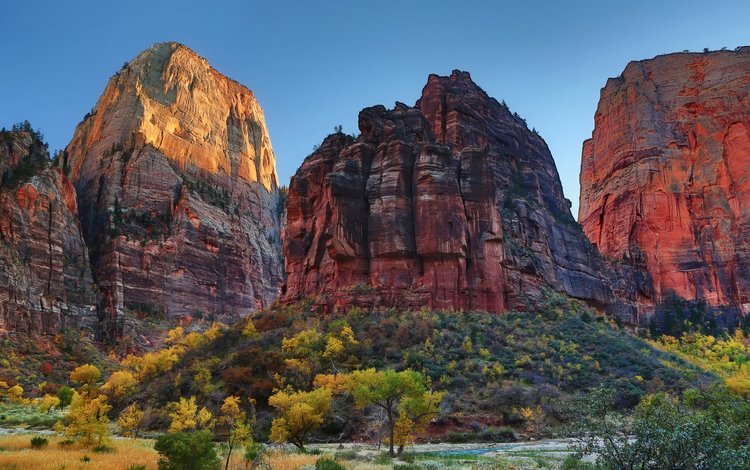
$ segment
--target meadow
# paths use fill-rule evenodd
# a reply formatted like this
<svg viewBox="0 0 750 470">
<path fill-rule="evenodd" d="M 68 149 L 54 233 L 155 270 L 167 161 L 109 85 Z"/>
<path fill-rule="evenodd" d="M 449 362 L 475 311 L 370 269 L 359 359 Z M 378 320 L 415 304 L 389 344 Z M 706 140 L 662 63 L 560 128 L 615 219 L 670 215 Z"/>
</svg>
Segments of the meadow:
<svg viewBox="0 0 750 470">
<path fill-rule="evenodd" d="M 563 442 L 558 443 L 550 442 L 531 445 L 515 445 L 505 449 L 487 452 L 487 446 L 443 445 L 414 446 L 399 459 L 392 459 L 382 450 L 372 446 L 349 444 L 344 447 L 337 445 L 312 446 L 305 455 L 281 447 L 269 453 L 267 460 L 273 470 L 291 470 L 303 468 L 316 468 L 317 461 L 335 461 L 346 470 L 383 470 L 395 468 L 405 470 L 446 468 L 451 469 L 493 469 L 560 468 L 566 455 Z M 43 435 L 30 433 L 0 435 L 0 469 L 37 470 L 57 469 L 76 470 L 104 469 L 113 470 L 157 470 L 159 456 L 154 449 L 154 439 L 113 439 L 110 452 L 95 452 L 77 445 L 65 445 L 64 437 L 53 435 Z M 234 453 L 229 465 L 229 469 L 244 469 L 249 467 L 241 450 Z M 45 437 L 49 443 L 40 449 L 32 448 L 31 441 L 35 437 Z M 223 466 L 225 451 L 220 444 L 218 447 Z"/>
</svg>

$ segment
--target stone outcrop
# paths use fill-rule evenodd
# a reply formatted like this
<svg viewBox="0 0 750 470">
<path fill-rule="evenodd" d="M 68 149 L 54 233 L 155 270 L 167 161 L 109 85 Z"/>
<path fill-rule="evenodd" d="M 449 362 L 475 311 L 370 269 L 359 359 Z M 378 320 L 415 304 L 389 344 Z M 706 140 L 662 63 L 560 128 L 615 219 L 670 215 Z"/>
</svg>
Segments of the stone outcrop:
<svg viewBox="0 0 750 470">
<path fill-rule="evenodd" d="M 750 129 L 750 46 L 731 51 L 671 54 L 629 64 L 620 77 L 610 79 L 602 90 L 592 137 L 583 146 L 579 220 L 592 243 L 607 257 L 627 259 L 645 266 L 653 279 L 656 304 L 674 297 L 705 302 L 708 306 L 725 307 L 734 312 L 748 313 L 750 309 Z"/>
<path fill-rule="evenodd" d="M 290 183 L 283 250 L 288 278 L 285 287 L 285 300 L 322 294 L 324 302 L 334 305 L 366 303 L 413 308 L 423 307 L 500 311 L 521 307 L 550 289 L 582 299 L 634 321 L 640 303 L 651 297 L 646 276 L 636 270 L 626 276 L 616 276 L 619 267 L 608 267 L 589 243 L 570 213 L 570 202 L 565 199 L 552 156 L 540 135 L 528 129 L 525 122 L 474 84 L 467 72 L 454 71 L 450 77 L 430 76 L 421 97 L 413 107 L 398 103 L 391 111 L 381 106 L 364 109 L 359 116 L 360 135 L 356 138 L 339 133 L 331 135 L 304 162 Z"/>
<path fill-rule="evenodd" d="M 125 309 L 175 316 L 214 316 L 226 320 L 235 319 L 277 298 L 281 280 L 279 202 L 274 156 L 261 108 L 250 90 L 218 73 L 190 49 L 175 43 L 161 43 L 145 51 L 113 75 L 95 108 L 78 126 L 66 150 L 71 173 L 76 189 L 84 237 L 91 249 L 94 277 L 101 289 L 107 317 L 113 320 Z"/>
<path fill-rule="evenodd" d="M 95 326 L 97 322 L 96 297 L 88 261 L 88 255 L 77 218 L 77 207 L 74 188 L 59 168 L 51 166 L 46 146 L 29 126 L 20 126 L 12 131 L 0 131 L 0 172 L 2 179 L 0 186 L 0 331 L 55 334 L 63 327 Z"/>
</svg>

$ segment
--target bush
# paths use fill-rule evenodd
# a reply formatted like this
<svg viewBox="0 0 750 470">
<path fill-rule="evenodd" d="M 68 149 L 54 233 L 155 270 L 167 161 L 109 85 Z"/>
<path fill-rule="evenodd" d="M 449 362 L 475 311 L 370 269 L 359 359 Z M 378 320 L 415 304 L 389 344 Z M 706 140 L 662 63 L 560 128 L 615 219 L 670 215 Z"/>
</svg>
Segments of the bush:
<svg viewBox="0 0 750 470">
<path fill-rule="evenodd" d="M 576 414 L 580 419 L 573 430 L 579 441 L 576 446 L 577 456 L 594 455 L 597 459 L 597 464 L 605 468 L 632 468 L 637 469 L 678 468 L 687 470 L 713 468 L 750 468 L 750 404 L 720 387 L 714 387 L 705 392 L 693 389 L 685 391 L 681 399 L 660 392 L 643 398 L 629 418 L 611 413 L 614 394 L 612 390 L 599 389 L 592 392 L 589 397 L 578 401 L 568 412 Z M 630 429 L 626 435 L 620 431 L 624 428 Z"/>
<path fill-rule="evenodd" d="M 343 451 L 339 452 L 336 452 L 333 457 L 337 460 L 357 460 L 358 456 L 357 452 L 353 451 Z"/>
<path fill-rule="evenodd" d="M 346 470 L 344 466 L 329 457 L 324 457 L 318 459 L 315 464 L 315 470 Z"/>
<path fill-rule="evenodd" d="M 75 442 L 75 441 L 71 439 L 66 439 L 64 440 L 59 442 L 58 445 L 58 446 L 62 448 L 66 448 L 71 446 L 76 443 Z"/>
<path fill-rule="evenodd" d="M 313 449 L 298 449 L 298 453 L 308 455 L 321 455 L 322 451 L 319 449 L 311 448 Z"/>
<path fill-rule="evenodd" d="M 374 463 L 378 465 L 390 465 L 392 461 L 392 459 L 390 455 L 386 454 L 381 454 L 374 459 Z"/>
<path fill-rule="evenodd" d="M 220 464 L 214 446 L 212 433 L 208 431 L 198 431 L 194 432 L 180 432 L 162 435 L 156 441 L 154 448 L 160 455 L 158 466 L 159 470 L 213 470 L 219 468 Z"/>
<path fill-rule="evenodd" d="M 91 461 L 90 457 L 87 455 L 85 455 L 79 460 L 83 463 L 87 463 Z"/>
<path fill-rule="evenodd" d="M 145 470 L 147 469 L 146 465 L 140 464 L 133 464 L 126 468 L 128 469 L 125 470 Z"/>
<path fill-rule="evenodd" d="M 37 436 L 38 437 L 33 437 L 31 440 L 31 447 L 34 449 L 40 449 L 48 445 L 48 441 L 47 439 L 43 437 Z"/>
<path fill-rule="evenodd" d="M 92 449 L 93 452 L 98 453 L 112 453 L 116 450 L 114 448 L 106 445 L 98 445 Z"/>
<path fill-rule="evenodd" d="M 264 448 L 263 444 L 257 443 L 253 443 L 246 447 L 244 457 L 247 462 L 254 462 L 261 454 Z"/>
</svg>

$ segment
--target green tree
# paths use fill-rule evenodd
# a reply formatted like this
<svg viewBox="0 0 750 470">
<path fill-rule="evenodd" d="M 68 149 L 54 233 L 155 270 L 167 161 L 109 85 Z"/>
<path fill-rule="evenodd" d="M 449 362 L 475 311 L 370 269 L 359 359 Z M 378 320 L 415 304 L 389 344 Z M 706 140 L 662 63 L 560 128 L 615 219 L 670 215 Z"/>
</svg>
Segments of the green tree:
<svg viewBox="0 0 750 470">
<path fill-rule="evenodd" d="M 437 414 L 439 404 L 442 398 L 442 394 L 429 391 L 424 376 L 417 372 L 409 369 L 399 372 L 391 370 L 379 371 L 372 369 L 353 371 L 349 377 L 347 388 L 354 398 L 357 407 L 362 408 L 370 405 L 374 405 L 383 409 L 386 416 L 386 423 L 389 433 L 389 451 L 391 456 L 395 456 L 394 445 L 399 444 L 399 454 L 412 434 Z"/>
<path fill-rule="evenodd" d="M 579 456 L 596 455 L 598 465 L 607 469 L 623 469 L 642 470 L 675 469 L 693 470 L 727 468 L 750 468 L 750 404 L 725 389 L 716 387 L 707 391 L 687 390 L 681 399 L 660 393 L 644 397 L 629 418 L 612 412 L 614 393 L 609 390 L 597 389 L 587 397 L 576 401 L 567 412 L 576 418 L 573 430 L 578 439 L 576 449 Z"/>
<path fill-rule="evenodd" d="M 59 406 L 58 404 L 59 409 L 63 409 L 70 405 L 72 399 L 73 393 L 73 389 L 66 386 L 62 386 L 58 390 L 56 395 L 60 401 Z"/>
<path fill-rule="evenodd" d="M 193 432 L 180 432 L 164 434 L 157 438 L 154 447 L 160 456 L 158 463 L 159 470 L 215 470 L 221 467 L 214 445 L 212 432 L 206 431 L 195 431 Z"/>
</svg>

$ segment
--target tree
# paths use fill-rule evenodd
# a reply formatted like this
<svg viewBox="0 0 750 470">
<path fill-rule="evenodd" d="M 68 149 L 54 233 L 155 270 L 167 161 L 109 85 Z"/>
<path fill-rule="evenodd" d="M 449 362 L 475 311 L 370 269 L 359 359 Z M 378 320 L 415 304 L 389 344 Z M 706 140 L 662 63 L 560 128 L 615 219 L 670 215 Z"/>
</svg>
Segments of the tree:
<svg viewBox="0 0 750 470">
<path fill-rule="evenodd" d="M 332 393 L 330 389 L 322 387 L 309 392 L 297 391 L 279 390 L 269 398 L 269 405 L 277 409 L 280 414 L 272 423 L 270 438 L 276 442 L 289 442 L 304 451 L 304 445 L 310 433 L 322 425 L 331 408 L 332 398 Z"/>
<path fill-rule="evenodd" d="M 221 415 L 219 419 L 219 423 L 227 426 L 229 430 L 228 444 L 228 451 L 225 464 L 225 470 L 228 470 L 231 456 L 233 450 L 238 444 L 246 447 L 252 444 L 252 431 L 255 421 L 254 405 L 253 408 L 253 416 L 249 420 L 246 414 L 240 407 L 240 398 L 236 396 L 228 396 L 224 401 L 220 409 Z M 255 401 L 250 401 L 253 406 Z"/>
<path fill-rule="evenodd" d="M 182 326 L 178 326 L 173 329 L 168 331 L 165 341 L 166 344 L 175 345 L 180 343 L 184 337 L 184 330 Z"/>
<path fill-rule="evenodd" d="M 196 398 L 193 396 L 188 399 L 181 397 L 178 402 L 172 402 L 167 407 L 171 421 L 169 428 L 169 432 L 178 432 L 197 429 L 207 429 L 213 426 L 212 414 L 204 407 L 199 410 L 196 404 Z"/>
<path fill-rule="evenodd" d="M 73 393 L 73 389 L 66 386 L 62 386 L 57 392 L 57 397 L 60 401 L 58 407 L 62 409 L 70 405 L 72 399 Z"/>
<path fill-rule="evenodd" d="M 113 373 L 107 381 L 102 387 L 102 392 L 114 398 L 122 397 L 128 394 L 137 383 L 137 380 L 132 372 L 125 370 L 121 370 Z"/>
<path fill-rule="evenodd" d="M 399 415 L 394 428 L 394 438 L 398 447 L 398 454 L 401 454 L 405 445 L 412 443 L 417 435 L 424 433 L 428 424 L 439 412 L 439 406 L 445 394 L 444 392 L 436 392 L 429 390 L 420 395 L 408 396 L 403 397 L 399 405 Z"/>
<path fill-rule="evenodd" d="M 72 381 L 79 384 L 78 393 L 94 394 L 98 392 L 97 382 L 101 376 L 101 371 L 96 366 L 89 364 L 85 364 L 76 368 L 71 372 L 70 377 Z"/>
<path fill-rule="evenodd" d="M 213 441 L 213 436 L 210 431 L 178 432 L 162 435 L 156 440 L 154 448 L 160 455 L 158 466 L 159 470 L 215 470 L 220 465 Z"/>
<path fill-rule="evenodd" d="M 312 386 L 314 378 L 326 368 L 338 372 L 338 364 L 351 352 L 353 347 L 359 344 L 350 326 L 341 320 L 332 323 L 327 334 L 325 335 L 313 328 L 306 329 L 289 338 L 284 338 L 282 342 L 282 350 L 285 356 L 286 367 L 296 385 L 301 388 L 308 388 Z"/>
<path fill-rule="evenodd" d="M 47 394 L 40 398 L 37 403 L 37 407 L 40 412 L 47 413 L 54 407 L 58 407 L 60 403 L 60 399 L 56 396 L 49 395 Z"/>
<path fill-rule="evenodd" d="M 87 393 L 79 393 L 76 391 L 73 395 L 69 411 L 66 417 L 66 422 L 65 435 L 69 437 L 80 441 L 85 446 L 90 446 L 94 444 L 101 446 L 107 442 L 109 435 L 107 427 L 109 421 L 107 414 L 111 410 L 111 406 L 107 404 L 105 395 L 100 395 L 93 397 Z"/>
<path fill-rule="evenodd" d="M 122 411 L 117 419 L 117 423 L 125 436 L 136 438 L 143 419 L 144 413 L 137 405 L 131 404 Z"/>
<path fill-rule="evenodd" d="M 572 429 L 579 442 L 575 446 L 579 457 L 594 454 L 600 467 L 616 469 L 624 468 L 638 470 L 677 469 L 693 470 L 721 468 L 750 468 L 750 404 L 723 388 L 715 387 L 707 391 L 686 390 L 681 399 L 660 393 L 644 397 L 629 417 L 618 416 L 611 411 L 614 394 L 611 390 L 595 390 L 588 397 L 577 400 L 567 412 L 576 418 Z"/>
<path fill-rule="evenodd" d="M 437 406 L 444 395 L 428 391 L 425 378 L 419 373 L 409 369 L 399 372 L 391 370 L 379 371 L 372 369 L 354 371 L 350 374 L 347 388 L 354 398 L 355 404 L 359 409 L 373 404 L 382 409 L 386 416 L 386 423 L 389 434 L 389 452 L 391 456 L 395 456 L 394 445 L 398 444 L 400 453 L 410 436 L 418 430 L 417 422 L 423 427 L 438 412 Z M 399 435 L 397 440 L 397 421 Z"/>
<path fill-rule="evenodd" d="M 22 386 L 19 384 L 17 384 L 8 388 L 6 392 L 6 396 L 8 400 L 12 403 L 20 404 L 24 402 L 23 395 L 24 391 Z"/>
</svg>

